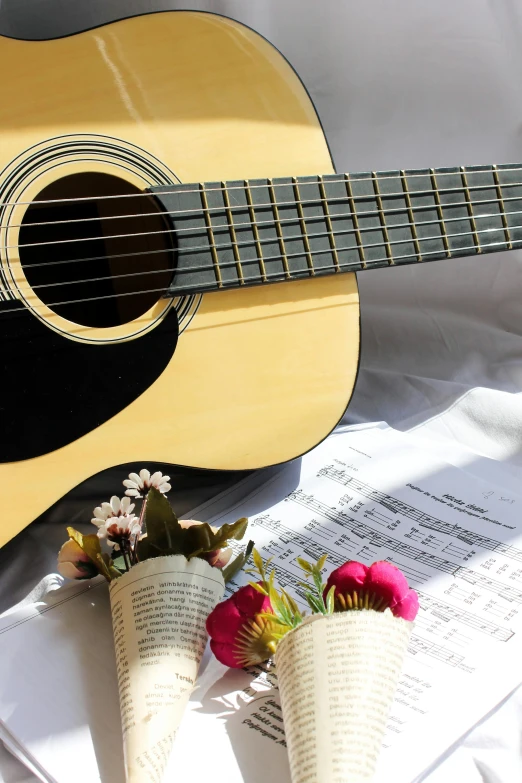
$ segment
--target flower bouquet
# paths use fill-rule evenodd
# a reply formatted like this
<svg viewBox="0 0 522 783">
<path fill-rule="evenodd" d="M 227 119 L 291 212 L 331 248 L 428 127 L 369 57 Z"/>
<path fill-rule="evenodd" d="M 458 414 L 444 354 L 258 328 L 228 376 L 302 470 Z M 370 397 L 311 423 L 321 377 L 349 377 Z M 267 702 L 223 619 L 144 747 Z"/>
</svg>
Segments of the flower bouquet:
<svg viewBox="0 0 522 783">
<path fill-rule="evenodd" d="M 92 521 L 98 528 L 97 534 L 85 535 L 68 527 L 69 540 L 60 550 L 57 567 L 64 576 L 77 579 L 86 579 L 100 574 L 108 581 L 113 625 L 127 783 L 160 783 L 183 712 L 195 682 L 207 638 L 205 623 L 209 614 L 223 596 L 225 583 L 244 565 L 252 550 L 253 542 L 230 563 L 231 550 L 225 548 L 229 540 L 243 538 L 248 524 L 245 518 L 219 529 L 194 520 L 179 521 L 164 493 L 170 490 L 169 477 L 144 469 L 125 480 L 126 496 L 121 499 L 115 496 L 95 509 Z M 139 516 L 133 513 L 137 502 L 141 503 Z M 102 550 L 102 541 L 109 545 Z"/>
<path fill-rule="evenodd" d="M 230 667 L 242 667 L 274 658 L 280 693 L 292 781 L 296 783 L 357 783 L 372 779 L 415 616 L 419 607 L 417 594 L 410 589 L 402 572 L 389 562 L 376 562 L 370 567 L 351 561 L 334 570 L 324 585 L 321 574 L 327 556 L 312 564 L 301 558 L 296 559 L 310 581 L 300 583 L 312 614 L 304 615 L 289 594 L 275 587 L 274 571 L 268 576 L 259 554 L 254 549 L 254 561 L 259 580 L 241 588 L 227 600 L 217 605 L 206 622 L 211 648 L 218 660 Z"/>
</svg>

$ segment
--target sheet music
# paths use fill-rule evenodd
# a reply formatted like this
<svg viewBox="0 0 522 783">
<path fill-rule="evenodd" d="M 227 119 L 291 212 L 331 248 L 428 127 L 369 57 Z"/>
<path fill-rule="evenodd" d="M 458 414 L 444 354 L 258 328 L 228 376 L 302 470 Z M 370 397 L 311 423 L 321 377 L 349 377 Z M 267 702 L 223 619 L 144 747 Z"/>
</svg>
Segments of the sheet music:
<svg viewBox="0 0 522 783">
<path fill-rule="evenodd" d="M 335 435 L 302 459 L 279 469 L 258 473 L 192 512 L 190 516 L 220 524 L 246 514 L 250 519 L 249 534 L 264 557 L 272 556 L 278 579 L 303 604 L 297 583 L 302 577 L 294 558 L 299 554 L 312 559 L 328 553 L 325 573 L 350 558 L 370 563 L 383 558 L 398 564 L 421 595 L 421 607 L 388 725 L 377 781 L 408 783 L 420 775 L 515 688 L 522 679 L 522 499 L 518 494 L 435 459 L 396 431 L 363 430 Z M 72 763 L 77 783 L 117 783 L 123 771 L 116 677 L 107 587 L 98 581 L 90 589 L 83 583 L 49 602 L 55 606 L 22 610 L 0 622 L 0 667 L 9 672 L 0 689 L 0 717 L 2 732 L 42 770 L 41 779 L 69 783 Z M 206 652 L 196 687 L 177 736 L 166 779 L 203 781 L 212 777 L 213 783 L 290 783 L 284 732 L 275 672 L 270 666 L 229 671 Z M 229 588 L 229 592 L 250 578 L 242 573 Z M 96 680 L 87 679 L 86 671 L 96 672 Z M 82 757 L 80 767 L 72 760 Z"/>
<path fill-rule="evenodd" d="M 521 651 L 522 611 L 522 498 L 494 484 L 484 483 L 409 444 L 407 437 L 393 431 L 367 430 L 333 437 L 304 458 L 298 484 L 286 495 L 277 476 L 255 493 L 246 504 L 253 503 L 268 510 L 250 517 L 250 534 L 264 558 L 270 557 L 279 582 L 305 607 L 298 583 L 303 578 L 295 560 L 298 554 L 313 560 L 327 552 L 325 574 L 350 558 L 368 563 L 385 558 L 400 567 L 420 596 L 421 605 L 389 722 L 377 780 L 409 781 L 415 777 L 499 703 L 522 681 Z M 256 702 L 262 692 L 271 704 L 270 712 L 276 714 L 277 694 L 273 674 L 259 671 L 243 692 L 213 698 L 225 705 Z M 269 727 L 258 718 L 247 715 L 249 731 L 279 742 L 276 717 Z M 242 574 L 234 583 L 233 590 L 248 579 Z M 229 518 L 226 513 L 211 520 L 219 524 Z M 205 683 L 201 685 L 200 704 L 205 705 Z"/>
</svg>

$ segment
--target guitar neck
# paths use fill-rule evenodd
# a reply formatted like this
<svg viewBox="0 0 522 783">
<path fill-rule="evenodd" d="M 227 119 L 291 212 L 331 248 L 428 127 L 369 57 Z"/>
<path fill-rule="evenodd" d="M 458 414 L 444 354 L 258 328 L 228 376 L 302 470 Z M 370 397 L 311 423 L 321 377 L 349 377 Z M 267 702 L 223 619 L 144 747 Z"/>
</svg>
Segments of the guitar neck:
<svg viewBox="0 0 522 783">
<path fill-rule="evenodd" d="M 522 167 L 514 164 L 377 172 L 179 185 L 153 188 L 152 192 L 164 206 L 174 231 L 177 258 L 175 275 L 166 296 L 231 288 L 437 260 L 507 250 L 521 246 L 522 238 Z"/>
</svg>

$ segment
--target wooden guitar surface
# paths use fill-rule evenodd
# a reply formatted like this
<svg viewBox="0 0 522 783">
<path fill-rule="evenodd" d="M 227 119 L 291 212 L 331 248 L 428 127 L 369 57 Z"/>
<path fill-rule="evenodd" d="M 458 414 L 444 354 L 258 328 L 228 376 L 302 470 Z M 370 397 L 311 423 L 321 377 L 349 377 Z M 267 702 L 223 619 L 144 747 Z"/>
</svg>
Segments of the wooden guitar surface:
<svg viewBox="0 0 522 783">
<path fill-rule="evenodd" d="M 204 294 L 175 301 L 160 299 L 141 316 L 119 326 L 82 326 L 46 307 L 19 261 L 20 226 L 29 202 L 60 178 L 84 172 L 115 175 L 139 190 L 158 184 L 305 175 L 333 171 L 328 148 L 313 105 L 293 69 L 267 41 L 235 22 L 206 13 L 167 12 L 129 19 L 63 39 L 32 43 L 0 37 L 0 71 L 6 75 L 0 112 L 0 202 L 13 203 L 1 220 L 0 241 L 4 296 L 26 307 L 25 317 L 37 320 L 41 342 L 32 364 L 30 345 L 15 317 L 0 320 L 4 343 L 2 385 L 31 386 L 30 414 L 15 386 L 0 399 L 0 412 L 5 430 L 3 457 L 0 449 L 0 481 L 4 510 L 0 536 L 1 546 L 80 481 L 112 465 L 131 462 L 140 467 L 150 460 L 206 469 L 252 469 L 289 460 L 311 449 L 333 429 L 347 406 L 356 379 L 359 350 L 359 305 L 354 273 Z M 44 442 L 46 430 L 65 444 L 34 456 L 29 416 Z M 92 428 L 77 437 L 70 422 L 106 404 L 106 413 L 94 414 Z M 57 364 L 57 339 L 84 352 Z M 148 369 L 148 356 L 156 361 L 155 370 Z M 45 404 L 37 405 L 40 386 Z M 67 394 L 75 401 L 68 413 Z"/>
</svg>

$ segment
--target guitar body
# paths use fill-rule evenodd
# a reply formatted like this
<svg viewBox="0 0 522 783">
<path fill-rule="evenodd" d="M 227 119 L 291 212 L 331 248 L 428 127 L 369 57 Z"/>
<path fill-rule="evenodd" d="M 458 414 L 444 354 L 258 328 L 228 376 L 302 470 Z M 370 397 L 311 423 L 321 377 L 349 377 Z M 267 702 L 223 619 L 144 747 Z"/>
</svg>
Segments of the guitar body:
<svg viewBox="0 0 522 783">
<path fill-rule="evenodd" d="M 151 291 L 144 312 L 120 312 L 117 324 L 102 299 L 87 313 L 53 306 L 56 279 L 39 283 L 40 243 L 34 201 L 86 198 L 102 184 L 107 194 L 129 193 L 128 204 L 139 204 L 136 236 L 145 210 L 152 221 L 159 207 L 132 196 L 150 187 L 177 182 L 224 181 L 300 175 L 333 171 L 328 148 L 311 100 L 291 67 L 267 41 L 235 22 L 206 13 L 166 12 L 129 19 L 62 39 L 36 42 L 0 38 L 0 71 L 6 75 L 1 106 L 0 201 L 4 206 L 0 227 L 1 293 L 12 314 L 0 319 L 2 357 L 0 467 L 3 508 L 0 546 L 81 481 L 113 464 L 132 463 L 138 468 L 152 461 L 206 469 L 251 469 L 287 461 L 311 449 L 333 429 L 346 409 L 355 382 L 359 351 L 359 306 L 354 273 L 167 299 L 154 292 L 154 277 L 145 288 Z M 151 252 L 168 259 L 171 250 L 159 235 Z M 140 247 L 141 236 L 106 241 L 123 243 L 123 247 Z M 64 211 L 58 220 L 78 220 L 78 213 Z M 56 242 L 59 261 L 67 243 Z"/>
</svg>

